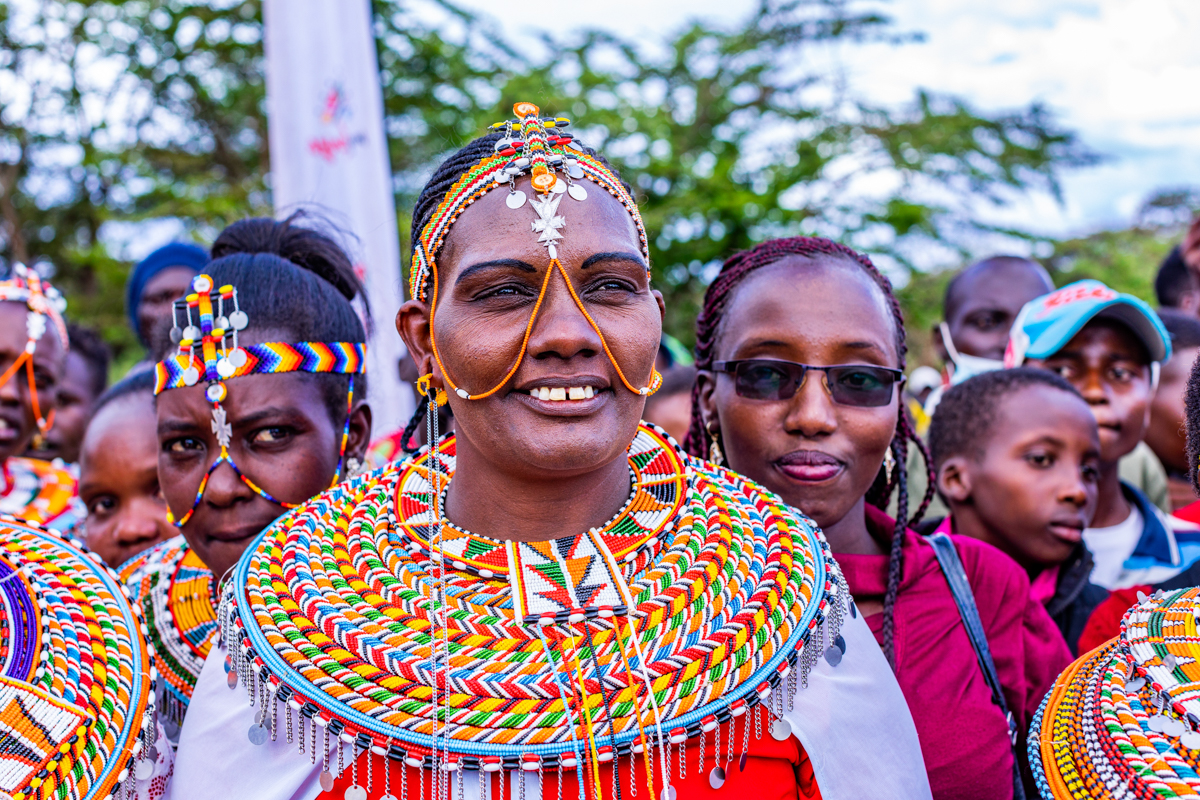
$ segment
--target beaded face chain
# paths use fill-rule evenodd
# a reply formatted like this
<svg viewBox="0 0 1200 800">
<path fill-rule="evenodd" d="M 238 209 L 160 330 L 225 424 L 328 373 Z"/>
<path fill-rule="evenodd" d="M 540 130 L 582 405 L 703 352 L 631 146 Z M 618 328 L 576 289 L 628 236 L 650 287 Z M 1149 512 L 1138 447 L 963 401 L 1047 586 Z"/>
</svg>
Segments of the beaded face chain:
<svg viewBox="0 0 1200 800">
<path fill-rule="evenodd" d="M 179 351 L 156 365 L 155 395 L 170 389 L 194 386 L 202 379 L 207 382 L 205 397 L 212 405 L 212 428 L 221 450 L 203 477 L 191 508 L 179 519 L 168 509 L 168 520 L 180 529 L 188 522 L 203 498 L 209 478 L 222 463 L 227 464 L 252 491 L 271 502 L 286 508 L 294 508 L 297 504 L 279 500 L 260 487 L 241 471 L 229 453 L 232 431 L 222 404 L 228 393 L 224 380 L 251 374 L 280 374 L 290 372 L 349 374 L 346 418 L 342 433 L 338 463 L 330 487 L 335 486 L 342 477 L 353 401 L 354 376 L 365 372 L 365 343 L 267 343 L 243 347 L 238 345 L 238 333 L 249 325 L 248 315 L 239 308 L 236 288 L 229 284 L 216 289 L 210 276 L 201 273 L 192 280 L 192 292 L 173 306 L 174 324 L 170 336 L 178 345 Z M 181 313 L 186 324 L 180 325 Z"/>
<path fill-rule="evenodd" d="M 1196 796 L 1200 787 L 1200 587 L 1146 595 L 1125 614 L 1118 638 L 1080 658 L 1059 677 L 1034 718 L 1028 740 L 1030 762 L 1040 794 L 1048 800 L 1103 797 L 1154 798 Z"/>
<path fill-rule="evenodd" d="M 558 130 L 571 124 L 566 118 L 542 119 L 537 105 L 521 101 L 512 107 L 518 119 L 493 125 L 492 130 L 503 130 L 503 137 L 495 144 L 495 155 L 486 158 L 462 175 L 449 191 L 419 235 L 410 276 L 410 296 L 430 303 L 429 325 L 433 354 L 447 386 L 463 399 L 478 400 L 491 396 L 505 385 L 521 364 L 539 311 L 554 273 L 560 274 L 574 302 L 600 340 L 623 385 L 634 394 L 650 395 L 661 386 L 661 375 L 654 369 L 647 384 L 639 387 L 630 382 L 613 355 L 598 324 L 585 307 L 558 258 L 557 248 L 568 220 L 559 210 L 564 194 L 579 202 L 587 201 L 588 191 L 578 180 L 588 179 L 618 199 L 631 215 L 638 232 L 642 255 L 649 271 L 648 239 L 636 203 L 613 172 L 597 159 L 585 153 L 572 135 Z M 506 185 L 509 189 L 506 205 L 516 212 L 528 203 L 538 218 L 531 223 L 532 231 L 547 250 L 549 265 L 515 360 L 502 379 L 488 391 L 473 393 L 455 383 L 439 354 L 434 330 L 439 290 L 439 278 L 436 259 L 451 225 L 466 208 L 492 190 Z M 535 198 L 516 188 L 516 179 L 529 174 Z"/>
<path fill-rule="evenodd" d="M 69 348 L 68 334 L 62 314 L 66 308 L 66 302 L 58 291 L 48 282 L 41 279 L 37 272 L 17 262 L 13 265 L 11 277 L 0 282 L 0 301 L 22 302 L 27 306 L 26 325 L 27 341 L 24 350 L 11 366 L 0 375 L 0 387 L 12 379 L 23 366 L 26 373 L 32 407 L 40 435 L 46 434 L 53 425 L 54 408 L 45 416 L 40 406 L 34 372 L 33 356 L 38 344 L 45 332 L 47 316 L 52 321 L 65 355 Z"/>
<path fill-rule="evenodd" d="M 628 450 L 633 489 L 627 505 L 602 527 L 546 542 L 520 542 L 521 547 L 449 526 L 440 502 L 456 466 L 453 437 L 408 462 L 355 478 L 280 518 L 244 557 L 226 591 L 222 624 L 231 645 L 232 672 L 248 678 L 251 699 L 267 697 L 302 725 L 318 726 L 386 760 L 418 769 L 419 781 L 432 780 L 438 797 L 453 796 L 465 773 L 573 771 L 585 796 L 608 796 L 599 768 L 641 760 L 649 799 L 667 798 L 686 745 L 729 725 L 712 750 L 730 763 L 736 719 L 759 707 L 796 687 L 788 675 L 811 669 L 825 642 L 838 639 L 846 590 L 821 534 L 802 517 L 738 475 L 689 458 L 662 431 L 643 425 Z M 724 769 L 705 750 L 710 786 L 724 782 Z"/>
</svg>

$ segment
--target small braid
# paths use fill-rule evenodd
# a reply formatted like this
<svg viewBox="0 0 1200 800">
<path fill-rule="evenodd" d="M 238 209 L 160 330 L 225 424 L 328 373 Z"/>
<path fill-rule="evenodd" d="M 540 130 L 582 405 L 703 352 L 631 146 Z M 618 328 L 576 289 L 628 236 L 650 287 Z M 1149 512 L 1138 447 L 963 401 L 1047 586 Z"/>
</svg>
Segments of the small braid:
<svg viewBox="0 0 1200 800">
<path fill-rule="evenodd" d="M 906 366 L 906 335 L 902 312 L 890 282 L 867 257 L 841 244 L 819 237 L 794 237 L 768 241 L 748 250 L 737 253 L 725 261 L 719 274 L 706 291 L 703 307 L 697 320 L 695 365 L 698 370 L 711 370 L 720 325 L 736 288 L 754 271 L 790 256 L 816 257 L 827 256 L 848 260 L 861 266 L 885 295 L 893 318 L 900 369 Z M 927 451 L 914 430 L 901 403 L 895 434 L 889 446 L 897 464 L 890 481 L 882 467 L 865 499 L 877 508 L 884 509 L 893 491 L 899 490 L 896 523 L 890 548 L 887 591 L 885 595 L 883 629 L 885 653 L 894 671 L 896 666 L 894 640 L 894 611 L 903 569 L 903 540 L 907 528 L 920 520 L 932 499 L 935 485 Z M 908 520 L 907 459 L 909 442 L 914 442 L 924 458 L 928 481 L 926 493 L 915 515 Z M 705 429 L 700 409 L 698 384 L 693 387 L 691 421 L 684 448 L 698 457 L 706 457 L 710 435 Z"/>
</svg>

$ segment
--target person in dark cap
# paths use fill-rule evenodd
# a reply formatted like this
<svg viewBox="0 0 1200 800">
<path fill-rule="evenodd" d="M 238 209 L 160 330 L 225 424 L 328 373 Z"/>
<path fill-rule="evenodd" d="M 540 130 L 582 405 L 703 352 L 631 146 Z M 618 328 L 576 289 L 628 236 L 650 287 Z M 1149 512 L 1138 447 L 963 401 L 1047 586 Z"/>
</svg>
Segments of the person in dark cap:
<svg viewBox="0 0 1200 800">
<path fill-rule="evenodd" d="M 170 318 L 172 302 L 187 292 L 191 281 L 210 261 L 209 253 L 203 248 L 191 243 L 175 242 L 166 245 L 154 251 L 134 267 L 127 284 L 127 311 L 133 330 L 153 361 L 161 360 L 171 344 L 165 335 L 170 326 L 163 323 Z"/>
</svg>

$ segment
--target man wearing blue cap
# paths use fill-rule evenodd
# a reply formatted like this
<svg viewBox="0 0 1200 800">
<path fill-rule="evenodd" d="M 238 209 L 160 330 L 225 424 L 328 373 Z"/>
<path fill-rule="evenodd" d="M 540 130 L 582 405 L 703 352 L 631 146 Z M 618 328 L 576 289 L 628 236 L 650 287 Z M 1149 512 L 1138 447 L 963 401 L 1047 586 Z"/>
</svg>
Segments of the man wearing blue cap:
<svg viewBox="0 0 1200 800">
<path fill-rule="evenodd" d="M 190 282 L 210 261 L 208 251 L 194 244 L 176 242 L 164 246 L 154 251 L 134 267 L 127 284 L 127 312 L 132 327 L 139 340 L 147 350 L 149 362 L 160 361 L 172 343 L 164 335 L 170 328 L 164 321 L 170 319 L 172 303 L 189 291 Z"/>
<path fill-rule="evenodd" d="M 1157 385 L 1160 368 L 1171 354 L 1170 337 L 1157 314 L 1141 299 L 1113 290 L 1097 280 L 1081 280 L 1025 304 L 1014 324 L 1005 356 L 1006 367 L 1026 364 L 1055 371 L 1075 386 L 1091 407 L 1099 426 L 1101 453 L 1098 506 L 1092 524 L 1080 534 L 1096 562 L 1090 581 L 1110 590 L 1162 583 L 1174 579 L 1200 559 L 1200 530 L 1190 524 L 1169 518 L 1135 487 L 1120 479 L 1118 461 L 1137 447 L 1148 426 L 1150 405 Z"/>
</svg>

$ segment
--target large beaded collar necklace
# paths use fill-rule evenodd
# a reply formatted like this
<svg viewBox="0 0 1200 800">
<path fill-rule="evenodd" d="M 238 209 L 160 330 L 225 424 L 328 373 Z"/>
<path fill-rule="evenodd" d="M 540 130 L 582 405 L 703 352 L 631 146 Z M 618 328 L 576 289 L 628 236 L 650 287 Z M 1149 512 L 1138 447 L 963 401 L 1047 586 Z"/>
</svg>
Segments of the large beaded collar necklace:
<svg viewBox="0 0 1200 800">
<path fill-rule="evenodd" d="M 1047 800 L 1074 798 L 1147 798 L 1194 797 L 1200 790 L 1200 587 L 1146 595 L 1123 616 L 1120 636 L 1077 660 L 1059 677 L 1034 718 L 1028 739 L 1030 761 L 1041 796 Z"/>
<path fill-rule="evenodd" d="M 275 498 L 242 472 L 229 453 L 232 432 L 223 403 L 229 393 L 224 380 L 251 374 L 280 374 L 290 372 L 349 374 L 346 417 L 342 434 L 338 462 L 331 484 L 336 485 L 343 476 L 354 390 L 354 375 L 365 373 L 365 344 L 352 342 L 323 343 L 319 342 L 284 343 L 272 342 L 240 347 L 237 336 L 249 326 L 249 316 L 240 308 L 236 286 L 228 285 L 217 287 L 211 275 L 201 274 L 192 279 L 192 292 L 174 303 L 171 338 L 179 350 L 156 365 L 155 396 L 164 391 L 197 385 L 202 380 L 206 381 L 205 397 L 212 405 L 212 430 L 221 448 L 199 485 L 192 507 L 180 517 L 168 510 L 168 520 L 180 529 L 188 522 L 203 498 L 209 477 L 222 463 L 226 463 L 251 490 L 271 502 L 288 509 L 298 505 Z"/>
<path fill-rule="evenodd" d="M 545 542 L 513 542 L 470 533 L 428 513 L 442 506 L 429 476 L 453 480 L 454 438 L 442 439 L 432 466 L 428 448 L 405 462 L 348 481 L 281 517 L 247 550 L 222 598 L 222 635 L 229 649 L 231 682 L 244 685 L 260 721 L 248 732 L 253 743 L 285 736 L 322 767 L 321 782 L 328 789 L 344 768 L 354 776 L 346 798 L 392 796 L 392 783 L 431 778 L 435 797 L 461 796 L 463 780 L 485 781 L 487 773 L 514 770 L 571 772 L 592 797 L 602 797 L 598 766 L 609 762 L 626 771 L 642 760 L 651 798 L 673 798 L 670 774 L 692 740 L 714 788 L 721 786 L 741 741 L 743 767 L 750 726 L 761 727 L 764 709 L 778 739 L 791 735 L 783 713 L 819 656 L 838 662 L 846 646 L 838 632 L 850 597 L 823 538 L 811 523 L 760 487 L 728 471 L 689 457 L 659 429 L 642 425 L 628 451 L 632 490 L 626 506 L 603 527 Z"/>
<path fill-rule="evenodd" d="M 131 603 L 121 583 L 107 567 L 59 535 L 6 516 L 0 518 L 0 707 L 4 744 L 0 768 L 0 795 L 14 800 L 128 797 L 136 777 L 149 777 L 156 761 L 154 663 L 144 635 L 145 625 L 137 607 Z"/>
<path fill-rule="evenodd" d="M 121 568 L 120 577 L 140 605 L 147 622 L 149 637 L 157 655 L 157 665 L 161 679 L 159 712 L 171 728 L 180 727 L 203 664 L 217 636 L 216 582 L 212 572 L 188 546 L 182 536 L 177 536 L 137 556 Z"/>
</svg>

